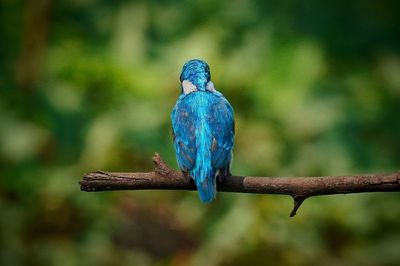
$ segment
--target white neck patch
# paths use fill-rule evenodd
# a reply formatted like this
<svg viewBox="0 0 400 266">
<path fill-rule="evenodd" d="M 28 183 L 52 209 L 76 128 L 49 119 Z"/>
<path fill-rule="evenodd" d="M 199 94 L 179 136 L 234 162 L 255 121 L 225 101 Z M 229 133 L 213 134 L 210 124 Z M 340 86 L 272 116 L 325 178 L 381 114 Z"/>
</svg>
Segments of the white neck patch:
<svg viewBox="0 0 400 266">
<path fill-rule="evenodd" d="M 206 90 L 210 91 L 211 92 L 215 92 L 216 90 L 212 81 L 209 81 L 206 86 Z"/>
<path fill-rule="evenodd" d="M 188 94 L 192 92 L 197 91 L 197 87 L 192 83 L 188 80 L 183 80 L 182 83 L 183 92 L 184 94 Z"/>
</svg>

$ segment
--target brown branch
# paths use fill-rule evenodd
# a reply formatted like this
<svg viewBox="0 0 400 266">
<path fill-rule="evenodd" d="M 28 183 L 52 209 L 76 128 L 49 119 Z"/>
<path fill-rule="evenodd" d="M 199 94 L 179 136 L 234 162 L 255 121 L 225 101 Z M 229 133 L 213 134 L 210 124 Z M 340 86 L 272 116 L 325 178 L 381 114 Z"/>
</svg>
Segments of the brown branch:
<svg viewBox="0 0 400 266">
<path fill-rule="evenodd" d="M 224 183 L 218 184 L 218 191 L 269 194 L 279 194 L 290 195 L 294 200 L 294 207 L 289 216 L 294 216 L 304 200 L 312 196 L 338 194 L 369 192 L 381 192 L 400 191 L 400 172 L 395 173 L 342 176 L 304 177 L 265 177 L 233 176 L 227 179 Z M 196 190 L 195 183 L 181 173 L 170 168 L 162 159 L 157 152 L 153 158 L 155 166 L 155 170 L 151 172 L 139 173 L 123 173 L 98 171 L 86 174 L 80 183 L 82 191 L 93 192 L 101 191 L 122 190 L 166 189 L 173 190 Z"/>
</svg>

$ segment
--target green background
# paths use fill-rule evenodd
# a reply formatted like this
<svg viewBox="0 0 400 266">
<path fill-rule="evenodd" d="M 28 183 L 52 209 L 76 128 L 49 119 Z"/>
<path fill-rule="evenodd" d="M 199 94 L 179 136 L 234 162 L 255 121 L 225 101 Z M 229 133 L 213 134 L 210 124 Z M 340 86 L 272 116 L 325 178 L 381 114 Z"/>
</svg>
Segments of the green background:
<svg viewBox="0 0 400 266">
<path fill-rule="evenodd" d="M 287 176 L 336 175 L 396 171 L 400 165 L 400 1 L 289 1 L 113 1 L 89 0 L 55 1 L 49 0 L 21 1 L 3 0 L 0 11 L 0 265 L 400 265 L 400 195 L 395 193 L 325 196 L 307 200 L 295 218 L 288 217 L 292 204 L 290 197 L 281 196 L 220 193 L 212 204 L 203 205 L 195 192 L 169 191 L 132 191 L 97 193 L 80 192 L 78 182 L 84 173 L 99 169 L 111 171 L 151 171 L 153 152 L 160 152 L 169 164 L 176 168 L 169 115 L 180 91 L 179 76 L 182 65 L 188 59 L 201 58 L 209 62 L 215 87 L 223 93 L 235 108 L 236 128 L 233 173 L 238 175 Z"/>
</svg>

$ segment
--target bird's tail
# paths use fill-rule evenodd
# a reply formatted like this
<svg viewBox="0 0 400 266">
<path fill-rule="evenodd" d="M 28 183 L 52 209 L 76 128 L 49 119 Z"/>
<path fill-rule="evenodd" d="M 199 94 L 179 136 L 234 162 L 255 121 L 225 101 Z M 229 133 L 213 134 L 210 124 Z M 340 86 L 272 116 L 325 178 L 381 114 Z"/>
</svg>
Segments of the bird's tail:
<svg viewBox="0 0 400 266">
<path fill-rule="evenodd" d="M 215 197 L 216 195 L 216 180 L 215 173 L 211 166 L 210 162 L 208 167 L 208 165 L 196 165 L 196 166 L 192 174 L 195 180 L 199 195 L 199 199 L 200 198 L 202 202 L 207 203 L 211 202 Z"/>
<path fill-rule="evenodd" d="M 215 198 L 216 194 L 216 175 L 214 170 L 211 164 L 211 143 L 210 138 L 204 137 L 200 137 L 199 139 L 195 166 L 193 170 L 191 171 L 191 175 L 194 179 L 199 193 L 199 196 L 202 202 L 207 203 L 211 202 Z"/>
<path fill-rule="evenodd" d="M 217 193 L 215 174 L 211 167 L 207 169 L 199 169 L 197 174 L 193 173 L 194 179 L 196 182 L 197 189 L 199 193 L 200 200 L 205 203 L 208 203 L 212 201 Z M 202 179 L 203 181 L 200 180 Z"/>
</svg>

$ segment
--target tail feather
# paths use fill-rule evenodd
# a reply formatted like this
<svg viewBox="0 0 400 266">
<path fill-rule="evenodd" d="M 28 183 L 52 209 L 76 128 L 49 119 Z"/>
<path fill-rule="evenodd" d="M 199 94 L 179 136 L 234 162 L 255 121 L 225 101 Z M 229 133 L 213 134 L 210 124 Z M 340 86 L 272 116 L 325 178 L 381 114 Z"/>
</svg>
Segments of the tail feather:
<svg viewBox="0 0 400 266">
<path fill-rule="evenodd" d="M 195 180 L 199 195 L 200 200 L 205 203 L 209 203 L 210 202 L 215 198 L 216 194 L 216 177 L 214 172 L 211 167 L 208 171 L 199 171 L 202 172 L 202 176 L 195 176 Z"/>
<path fill-rule="evenodd" d="M 198 154 L 196 160 L 196 164 L 195 168 L 191 171 L 191 175 L 194 179 L 198 190 L 199 196 L 202 202 L 209 203 L 215 198 L 216 194 L 216 174 L 211 164 L 210 158 L 205 158 Z"/>
</svg>

